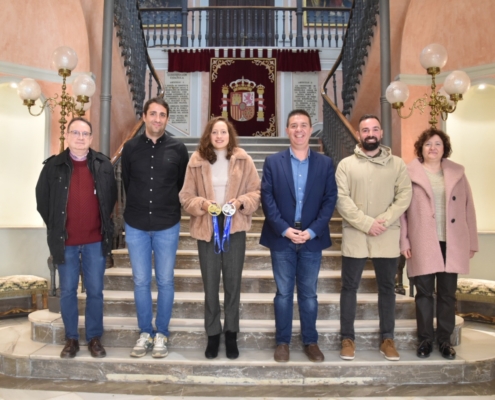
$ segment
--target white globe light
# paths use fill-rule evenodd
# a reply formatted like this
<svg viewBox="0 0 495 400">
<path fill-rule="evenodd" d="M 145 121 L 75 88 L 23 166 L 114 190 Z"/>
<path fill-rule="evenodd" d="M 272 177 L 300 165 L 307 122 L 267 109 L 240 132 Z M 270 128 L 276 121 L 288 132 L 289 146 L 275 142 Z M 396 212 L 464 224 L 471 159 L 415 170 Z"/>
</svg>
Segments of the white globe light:
<svg viewBox="0 0 495 400">
<path fill-rule="evenodd" d="M 443 68 L 447 62 L 448 56 L 447 52 L 444 46 L 435 43 L 427 46 L 423 49 L 420 55 L 420 62 L 422 66 L 426 69 L 434 67 Z"/>
<path fill-rule="evenodd" d="M 41 89 L 38 83 L 34 79 L 30 78 L 24 78 L 19 84 L 17 90 L 18 94 L 22 100 L 31 100 L 36 101 L 41 95 Z"/>
<path fill-rule="evenodd" d="M 62 69 L 66 69 L 71 71 L 74 70 L 78 62 L 78 58 L 76 52 L 71 48 L 67 46 L 61 46 L 54 51 L 52 58 L 52 64 L 56 69 L 57 71 Z"/>
<path fill-rule="evenodd" d="M 439 95 L 444 96 L 447 100 L 447 101 L 451 107 L 455 106 L 455 102 L 450 99 L 450 95 L 446 92 L 444 87 L 443 87 L 438 91 Z"/>
<path fill-rule="evenodd" d="M 454 71 L 445 78 L 444 85 L 445 91 L 449 94 L 464 94 L 470 87 L 470 79 L 466 72 L 462 71 Z"/>
<path fill-rule="evenodd" d="M 409 90 L 407 86 L 404 82 L 399 81 L 395 81 L 390 84 L 386 90 L 386 98 L 388 102 L 392 104 L 395 103 L 400 103 L 398 102 L 404 103 L 408 99 L 409 95 Z"/>
<path fill-rule="evenodd" d="M 73 92 L 76 96 L 84 96 L 91 97 L 95 93 L 96 87 L 94 80 L 88 75 L 83 74 L 75 78 L 72 84 Z"/>
</svg>

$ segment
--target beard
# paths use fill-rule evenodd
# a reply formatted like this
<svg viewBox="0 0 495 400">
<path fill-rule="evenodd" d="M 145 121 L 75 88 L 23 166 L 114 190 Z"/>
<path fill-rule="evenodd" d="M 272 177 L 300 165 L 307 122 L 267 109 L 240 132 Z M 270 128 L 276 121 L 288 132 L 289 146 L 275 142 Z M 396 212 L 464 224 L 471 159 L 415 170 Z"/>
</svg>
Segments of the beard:
<svg viewBox="0 0 495 400">
<path fill-rule="evenodd" d="M 363 149 L 367 151 L 373 151 L 377 149 L 380 145 L 380 140 L 371 137 L 367 137 L 364 141 L 361 142 Z"/>
</svg>

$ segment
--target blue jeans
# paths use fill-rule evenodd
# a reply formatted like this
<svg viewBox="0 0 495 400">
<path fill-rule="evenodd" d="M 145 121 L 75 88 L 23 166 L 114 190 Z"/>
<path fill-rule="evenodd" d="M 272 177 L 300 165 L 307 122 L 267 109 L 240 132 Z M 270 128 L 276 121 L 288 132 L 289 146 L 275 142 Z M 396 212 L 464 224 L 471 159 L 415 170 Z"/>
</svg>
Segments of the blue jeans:
<svg viewBox="0 0 495 400">
<path fill-rule="evenodd" d="M 395 320 L 395 278 L 398 268 L 398 258 L 372 258 L 378 289 L 378 306 L 380 331 L 382 340 L 394 338 Z M 342 285 L 340 299 L 340 309 L 341 339 L 348 339 L 355 340 L 354 321 L 355 321 L 357 304 L 357 294 L 363 271 L 367 258 L 355 258 L 342 256 Z"/>
<path fill-rule="evenodd" d="M 290 344 L 292 332 L 294 288 L 297 284 L 297 299 L 299 308 L 302 342 L 306 345 L 318 343 L 318 334 L 316 328 L 316 322 L 318 310 L 317 293 L 317 282 L 322 256 L 321 252 L 300 251 L 296 248 L 289 248 L 283 251 L 271 251 L 272 266 L 277 289 L 274 302 L 276 329 L 276 344 Z"/>
<path fill-rule="evenodd" d="M 139 329 L 141 333 L 148 333 L 154 337 L 152 321 L 153 317 L 151 286 L 152 278 L 152 251 L 154 255 L 155 275 L 158 289 L 158 294 L 155 325 L 157 332 L 169 337 L 169 326 L 174 298 L 174 268 L 179 238 L 180 222 L 168 229 L 157 231 L 144 231 L 133 228 L 125 223 L 126 241 L 128 247 L 134 280 L 134 295 Z"/>
<path fill-rule="evenodd" d="M 86 333 L 86 339 L 88 342 L 93 338 L 102 336 L 103 332 L 103 294 L 104 278 L 106 259 L 103 255 L 101 242 L 95 242 L 90 244 L 71 246 L 65 246 L 65 263 L 57 266 L 59 273 L 61 314 L 64 323 L 66 339 L 79 339 L 78 326 L 78 318 L 79 320 L 77 293 L 79 281 L 80 269 L 80 263 L 79 258 L 81 255 L 84 284 L 86 291 L 85 325 Z"/>
</svg>

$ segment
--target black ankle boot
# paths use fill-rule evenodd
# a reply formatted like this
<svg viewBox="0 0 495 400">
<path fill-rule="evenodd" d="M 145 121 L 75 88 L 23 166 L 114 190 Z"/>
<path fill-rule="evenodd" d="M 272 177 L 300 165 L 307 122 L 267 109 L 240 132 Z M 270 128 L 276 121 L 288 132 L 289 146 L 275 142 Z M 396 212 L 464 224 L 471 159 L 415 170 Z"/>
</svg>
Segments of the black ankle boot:
<svg viewBox="0 0 495 400">
<path fill-rule="evenodd" d="M 227 358 L 232 359 L 237 359 L 239 355 L 239 351 L 237 345 L 237 332 L 232 332 L 228 331 L 226 332 L 225 332 L 226 354 Z"/>
<path fill-rule="evenodd" d="M 220 334 L 216 334 L 218 335 L 208 336 L 208 342 L 207 347 L 205 353 L 205 357 L 208 359 L 212 359 L 217 358 L 220 341 Z"/>
</svg>

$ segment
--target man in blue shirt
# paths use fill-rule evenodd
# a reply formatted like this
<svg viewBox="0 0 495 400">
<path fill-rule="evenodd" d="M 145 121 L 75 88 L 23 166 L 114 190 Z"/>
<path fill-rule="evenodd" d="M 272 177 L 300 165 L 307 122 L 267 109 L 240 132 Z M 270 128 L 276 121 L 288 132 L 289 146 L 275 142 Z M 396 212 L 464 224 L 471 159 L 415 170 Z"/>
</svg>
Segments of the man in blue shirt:
<svg viewBox="0 0 495 400">
<path fill-rule="evenodd" d="M 294 290 L 296 284 L 301 328 L 301 333 L 304 350 L 310 361 L 320 362 L 325 359 L 318 346 L 318 336 L 316 325 L 318 306 L 316 290 L 322 255 L 322 250 L 331 246 L 329 223 L 336 204 L 337 192 L 333 162 L 329 157 L 310 150 L 309 143 L 312 131 L 311 118 L 305 110 L 294 110 L 289 113 L 286 132 L 290 140 L 290 148 L 268 157 L 264 164 L 261 188 L 261 197 L 265 220 L 261 236 L 260 243 L 270 249 L 273 271 L 277 289 L 274 301 L 276 329 L 276 349 L 274 355 L 275 362 L 287 362 L 289 358 L 289 349 L 292 333 Z"/>
</svg>

